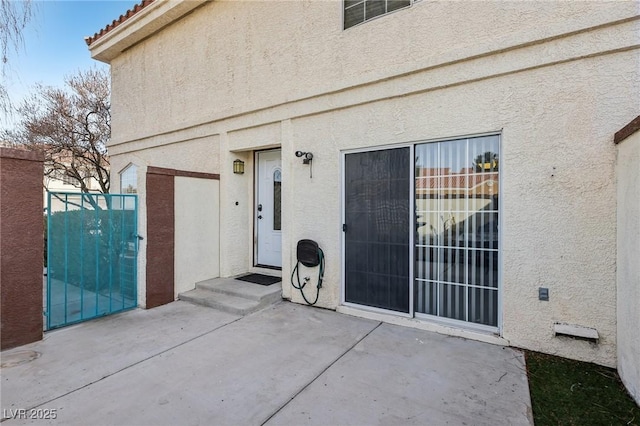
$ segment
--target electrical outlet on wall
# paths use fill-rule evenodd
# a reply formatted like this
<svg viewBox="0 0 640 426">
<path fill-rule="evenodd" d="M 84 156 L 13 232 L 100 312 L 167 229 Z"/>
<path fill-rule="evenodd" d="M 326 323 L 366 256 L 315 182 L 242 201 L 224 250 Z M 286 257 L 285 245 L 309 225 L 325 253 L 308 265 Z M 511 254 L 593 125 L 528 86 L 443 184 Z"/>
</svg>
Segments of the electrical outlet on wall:
<svg viewBox="0 0 640 426">
<path fill-rule="evenodd" d="M 539 287 L 539 300 L 544 301 L 548 301 L 549 299 L 549 289 L 547 288 Z"/>
</svg>

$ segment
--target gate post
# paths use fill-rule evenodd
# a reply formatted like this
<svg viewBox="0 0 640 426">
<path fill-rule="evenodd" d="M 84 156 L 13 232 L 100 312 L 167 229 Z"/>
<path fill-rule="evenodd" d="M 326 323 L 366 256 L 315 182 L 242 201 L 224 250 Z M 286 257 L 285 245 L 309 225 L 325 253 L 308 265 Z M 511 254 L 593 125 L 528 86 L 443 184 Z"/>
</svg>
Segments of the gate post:
<svg viewBox="0 0 640 426">
<path fill-rule="evenodd" d="M 44 240 L 43 189 L 44 157 L 42 153 L 8 148 L 0 148 L 0 336 L 0 349 L 6 349 L 41 340 L 43 335 L 43 270 Z"/>
<path fill-rule="evenodd" d="M 174 202 L 175 186 L 174 179 L 176 170 L 149 166 L 147 169 L 146 182 L 147 243 L 146 248 L 146 300 L 145 307 L 148 309 L 166 304 L 174 301 L 174 281 L 175 271 L 174 267 L 175 247 L 175 211 Z"/>
</svg>

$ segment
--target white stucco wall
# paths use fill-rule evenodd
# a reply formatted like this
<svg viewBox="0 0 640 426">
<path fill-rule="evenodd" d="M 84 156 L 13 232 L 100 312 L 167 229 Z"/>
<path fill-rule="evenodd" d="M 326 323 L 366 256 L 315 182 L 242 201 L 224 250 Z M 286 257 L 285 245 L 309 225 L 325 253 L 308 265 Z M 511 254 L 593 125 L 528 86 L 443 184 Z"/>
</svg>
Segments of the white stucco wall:
<svg viewBox="0 0 640 426">
<path fill-rule="evenodd" d="M 640 131 L 618 144 L 617 161 L 617 218 L 618 230 L 617 253 L 617 286 L 618 370 L 622 379 L 630 393 L 640 405 L 640 243 Z"/>
<path fill-rule="evenodd" d="M 502 297 L 501 335 L 512 345 L 613 366 L 616 362 L 616 225 L 615 148 L 611 142 L 613 133 L 637 115 L 637 98 L 628 94 L 640 92 L 638 7 L 636 2 L 417 2 L 414 6 L 342 32 L 340 2 L 211 2 L 153 36 L 131 47 L 112 61 L 114 117 L 112 149 L 120 159 L 136 156 L 155 166 L 179 168 L 173 162 L 201 161 L 206 149 L 192 144 L 193 138 L 209 138 L 219 145 L 218 169 L 205 171 L 220 173 L 220 272 L 224 277 L 245 271 L 253 265 L 254 176 L 252 171 L 254 150 L 281 147 L 283 167 L 283 295 L 299 303 L 302 297 L 288 285 L 298 239 L 314 238 L 326 252 L 327 268 L 318 306 L 334 309 L 340 304 L 342 259 L 340 153 L 347 150 L 494 132 L 501 133 Z M 553 336 L 555 321 L 596 328 L 601 338 L 597 344 Z M 295 154 L 295 150 L 314 152 L 313 177 Z M 230 168 L 235 158 L 245 160 L 245 175 L 233 175 Z M 550 288 L 550 301 L 537 301 L 538 286 Z"/>
<path fill-rule="evenodd" d="M 233 276 L 247 271 L 253 261 L 253 199 L 250 195 L 253 191 L 253 156 L 250 152 L 238 153 L 227 152 L 222 157 L 224 166 L 221 175 L 221 260 L 221 276 Z M 245 162 L 245 173 L 241 175 L 232 174 L 232 164 L 237 158 Z M 223 146 L 226 142 L 226 134 L 221 138 Z"/>
<path fill-rule="evenodd" d="M 210 2 L 149 38 L 133 46 L 112 61 L 113 104 L 122 106 L 113 111 L 113 144 L 216 120 L 298 99 L 338 90 L 498 50 L 630 17 L 637 13 L 636 2 L 471 2 L 416 2 L 412 7 L 346 31 L 341 30 L 342 16 L 341 1 L 306 1 L 283 2 L 265 1 L 222 1 Z"/>
<path fill-rule="evenodd" d="M 175 283 L 174 291 L 177 299 L 178 294 L 195 288 L 195 283 L 208 279 L 218 277 L 220 272 L 219 255 L 219 180 L 184 177 L 176 177 L 174 182 L 175 188 Z"/>
</svg>

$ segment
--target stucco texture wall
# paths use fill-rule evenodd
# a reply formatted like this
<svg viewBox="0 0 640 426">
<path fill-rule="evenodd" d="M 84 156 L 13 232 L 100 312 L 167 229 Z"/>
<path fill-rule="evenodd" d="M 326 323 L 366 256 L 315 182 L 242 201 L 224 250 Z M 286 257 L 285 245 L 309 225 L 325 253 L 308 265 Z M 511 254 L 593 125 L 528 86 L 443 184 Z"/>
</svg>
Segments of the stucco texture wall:
<svg viewBox="0 0 640 426">
<path fill-rule="evenodd" d="M 222 1 L 210 2 L 149 38 L 128 49 L 112 61 L 112 101 L 114 105 L 112 145 L 154 134 L 159 134 L 280 104 L 395 76 L 517 45 L 626 18 L 638 14 L 635 2 L 417 2 L 412 7 L 346 31 L 341 28 L 342 18 L 341 1 L 304 1 L 291 2 L 255 1 Z"/>
<path fill-rule="evenodd" d="M 325 280 L 318 306 L 335 309 L 341 302 L 342 239 L 341 226 L 341 155 L 343 151 L 495 132 L 501 134 L 501 281 L 502 319 L 499 332 L 512 345 L 613 366 L 616 362 L 616 202 L 614 133 L 637 114 L 637 98 L 628 94 L 640 93 L 639 16 L 636 2 L 424 2 L 342 32 L 340 2 L 229 2 L 211 2 L 122 53 L 112 64 L 114 114 L 112 147 L 118 160 L 137 157 L 164 163 L 152 165 L 178 168 L 173 162 L 197 160 L 207 152 L 187 141 L 208 136 L 219 142 L 221 249 L 221 275 L 228 276 L 252 265 L 253 241 L 253 150 L 281 147 L 283 170 L 283 294 L 298 303 L 303 299 L 288 283 L 295 257 L 295 243 L 304 237 L 316 240 L 325 251 L 327 263 Z M 554 321 L 596 328 L 600 337 L 598 344 L 553 336 Z M 314 152 L 313 175 L 293 153 L 298 150 Z M 245 161 L 246 175 L 232 175 L 231 164 L 236 157 Z M 550 301 L 537 301 L 538 287 L 550 288 Z"/>
<path fill-rule="evenodd" d="M 618 146 L 617 159 L 617 221 L 618 227 L 617 260 L 618 369 L 621 377 L 627 388 L 636 401 L 640 404 L 640 254 L 640 131 L 621 142 Z"/>
<path fill-rule="evenodd" d="M 174 290 L 176 299 L 178 294 L 195 288 L 195 283 L 208 279 L 218 277 L 220 272 L 219 255 L 219 180 L 182 177 L 175 177 L 175 285 Z"/>
<path fill-rule="evenodd" d="M 42 184 L 44 155 L 36 152 L 0 147 L 0 333 L 0 350 L 8 349 L 43 339 L 43 253 L 44 249 Z"/>
</svg>

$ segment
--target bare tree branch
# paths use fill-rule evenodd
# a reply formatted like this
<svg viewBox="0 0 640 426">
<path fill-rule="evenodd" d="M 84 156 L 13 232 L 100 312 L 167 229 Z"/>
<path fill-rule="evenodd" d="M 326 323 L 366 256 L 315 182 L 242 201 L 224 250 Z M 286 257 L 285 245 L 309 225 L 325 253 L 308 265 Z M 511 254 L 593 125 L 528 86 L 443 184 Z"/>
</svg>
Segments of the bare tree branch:
<svg viewBox="0 0 640 426">
<path fill-rule="evenodd" d="M 13 51 L 17 52 L 24 46 L 23 30 L 31 19 L 33 15 L 32 0 L 13 1 L 11 0 L 0 0 L 0 52 L 2 63 L 2 75 L 3 79 L 0 85 L 0 109 L 4 114 L 8 114 L 11 108 L 11 102 L 5 85 L 6 69 L 9 59 L 9 53 Z"/>
<path fill-rule="evenodd" d="M 45 157 L 45 176 L 70 181 L 84 193 L 94 190 L 107 194 L 110 188 L 109 169 L 109 160 L 107 154 L 107 143 L 110 137 L 110 86 L 107 72 L 99 69 L 91 69 L 66 77 L 65 88 L 58 88 L 38 85 L 33 94 L 24 100 L 21 106 L 17 109 L 19 121 L 15 130 L 6 131 L 1 136 L 13 144 L 21 145 L 30 149 L 43 152 Z M 100 188 L 90 188 L 92 182 L 96 183 Z"/>
</svg>

